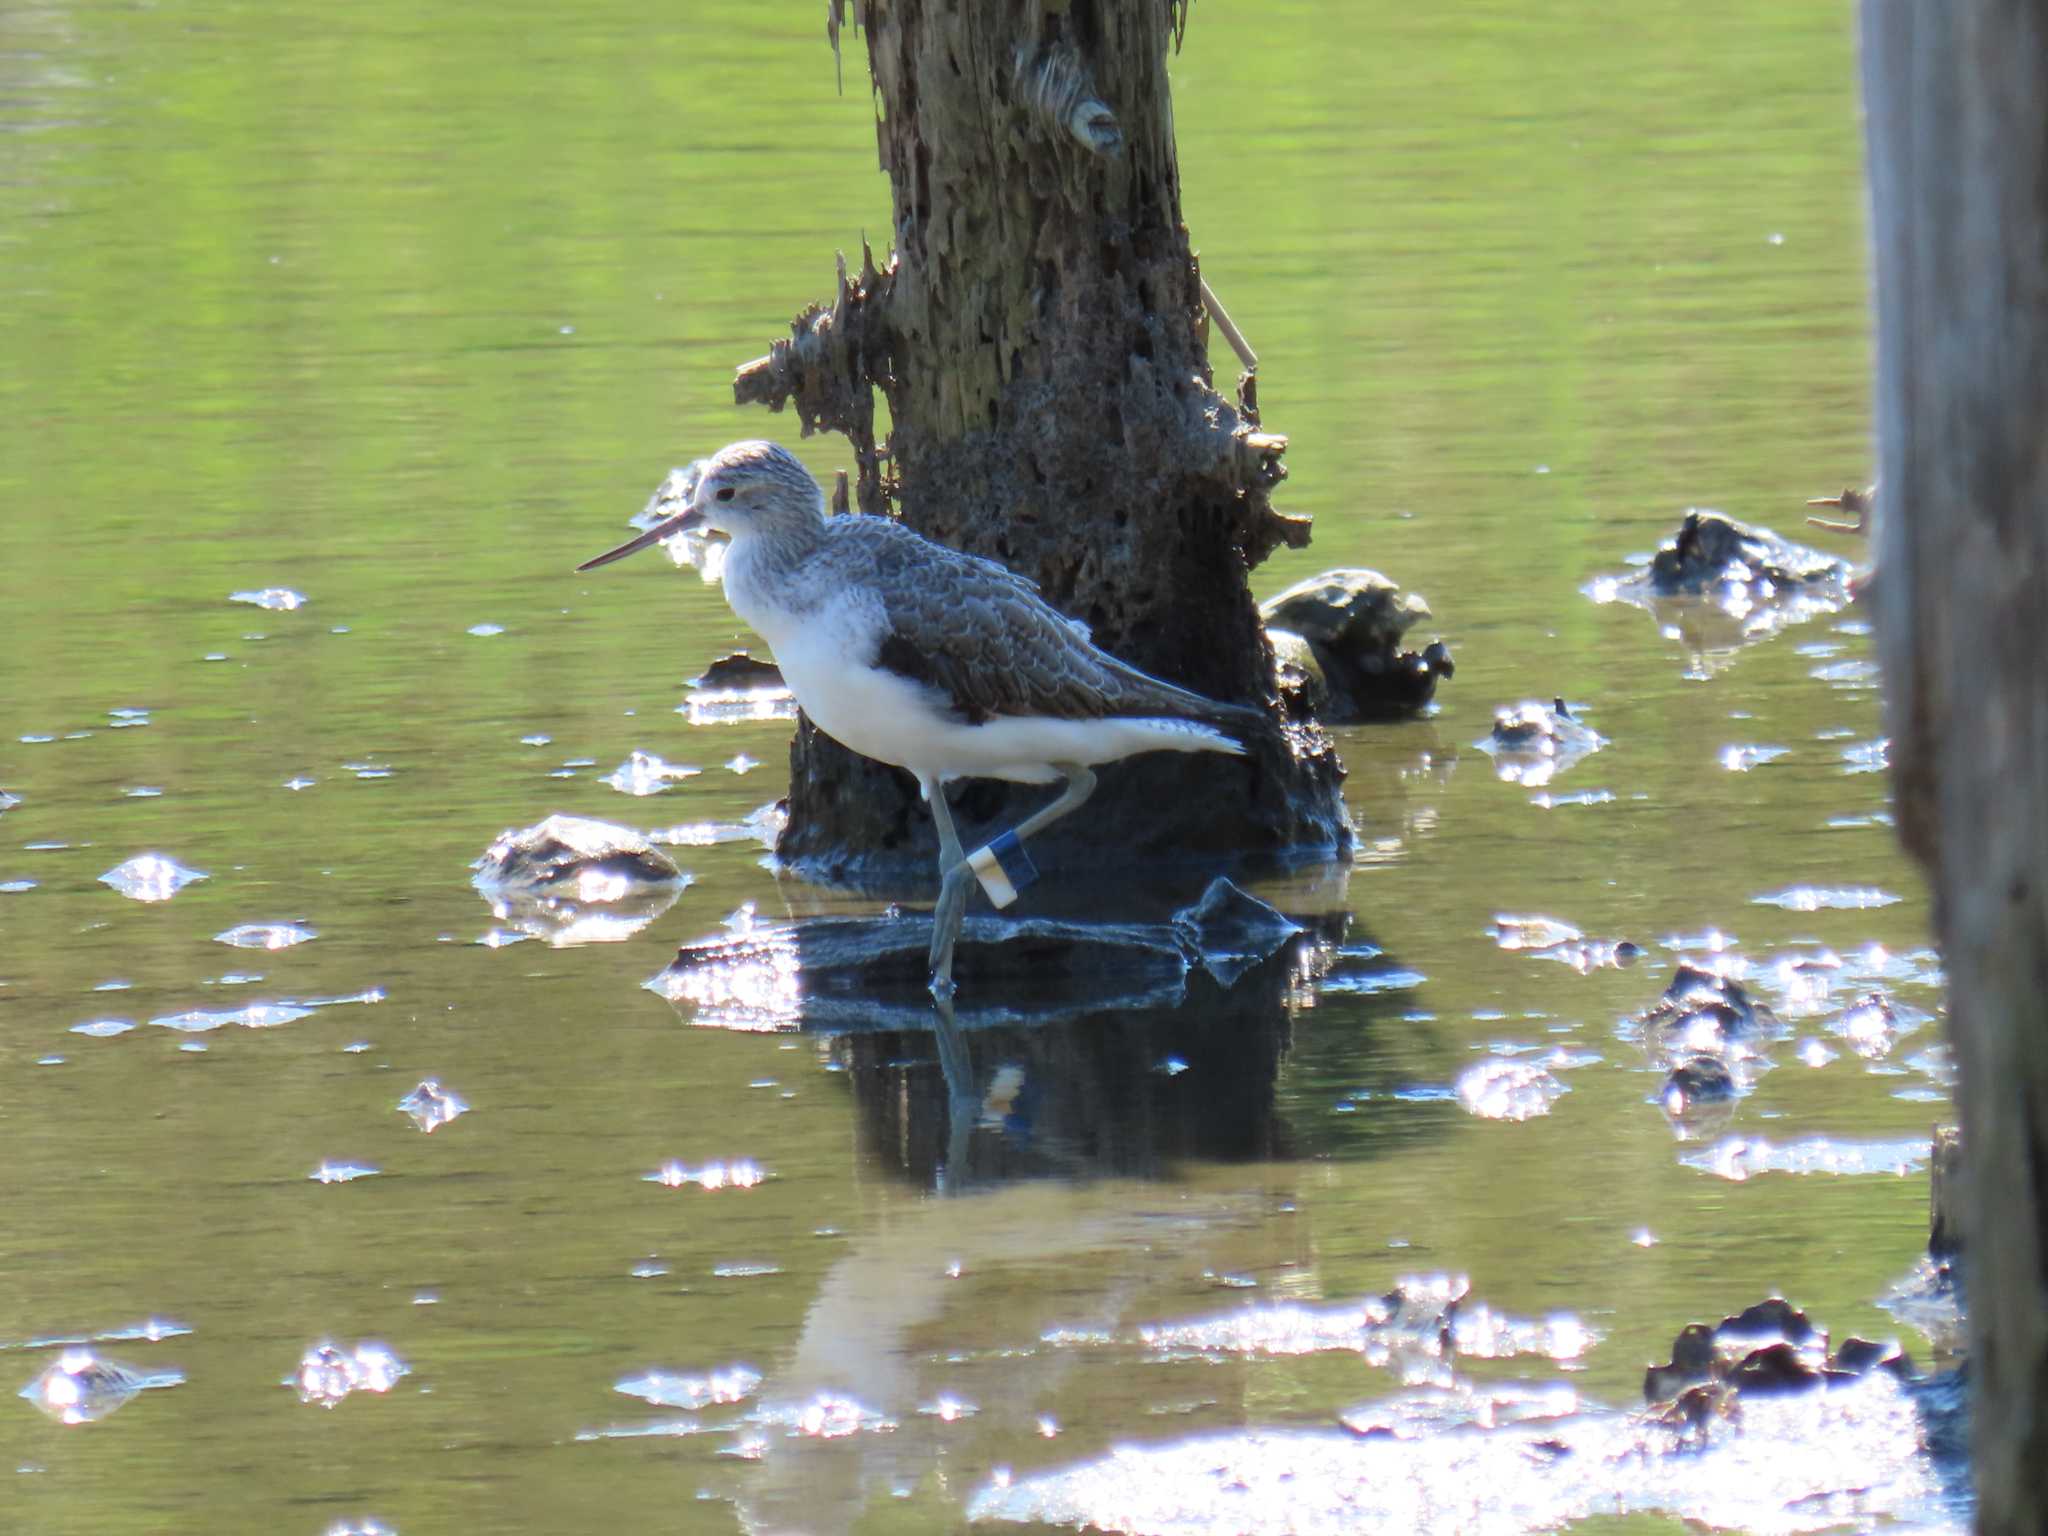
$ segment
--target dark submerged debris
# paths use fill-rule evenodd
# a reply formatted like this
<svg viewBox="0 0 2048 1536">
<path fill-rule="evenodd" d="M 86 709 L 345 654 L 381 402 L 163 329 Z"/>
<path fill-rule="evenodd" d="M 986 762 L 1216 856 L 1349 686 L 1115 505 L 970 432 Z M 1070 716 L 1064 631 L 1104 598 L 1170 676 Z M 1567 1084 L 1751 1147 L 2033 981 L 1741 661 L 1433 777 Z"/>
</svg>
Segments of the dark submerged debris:
<svg viewBox="0 0 2048 1536">
<path fill-rule="evenodd" d="M 1965 1348 L 1964 1277 L 1965 1236 L 1961 1225 L 1960 1190 L 1962 1143 L 1958 1126 L 1936 1126 L 1931 1134 L 1929 1208 L 1930 1228 L 1926 1255 L 1878 1299 L 1879 1305 L 1926 1336 L 1937 1357 L 1959 1354 Z"/>
<path fill-rule="evenodd" d="M 1280 669 L 1283 697 L 1300 699 L 1300 710 L 1333 724 L 1402 718 L 1419 712 L 1432 700 L 1438 680 L 1455 674 L 1449 649 L 1439 638 L 1418 651 L 1401 649 L 1408 629 L 1432 616 L 1427 602 L 1417 594 L 1403 592 L 1385 575 L 1366 569 L 1336 569 L 1300 582 L 1260 606 Z"/>
<path fill-rule="evenodd" d="M 1225 877 L 1218 877 L 1208 886 L 1198 902 L 1173 914 L 1172 925 L 1191 955 L 1223 987 L 1231 986 L 1244 972 L 1264 962 L 1304 929 L 1266 902 L 1247 893 Z"/>
<path fill-rule="evenodd" d="M 1497 913 L 1488 931 L 1501 949 L 1562 963 L 1583 975 L 1602 968 L 1622 968 L 1633 964 L 1644 955 L 1642 947 L 1627 939 L 1588 939 L 1573 925 L 1541 915 L 1525 916 Z"/>
<path fill-rule="evenodd" d="M 589 902 L 616 899 L 634 889 L 676 883 L 683 875 L 671 859 L 635 830 L 593 819 L 555 814 L 528 828 L 505 830 L 472 866 L 479 889 L 553 891 L 574 887 L 578 899 Z"/>
<path fill-rule="evenodd" d="M 706 666 L 702 674 L 691 680 L 691 685 L 700 689 L 727 691 L 748 691 L 783 688 L 785 684 L 778 667 L 741 650 L 719 657 Z"/>
<path fill-rule="evenodd" d="M 1853 1337 L 1831 1351 L 1827 1334 L 1782 1298 L 1772 1297 L 1714 1325 L 1688 1324 L 1674 1339 L 1669 1363 L 1648 1367 L 1644 1381 L 1644 1401 L 1659 1410 L 1661 1422 L 1697 1427 L 1714 1418 L 1738 1418 L 1740 1398 L 1802 1393 L 1881 1370 L 1904 1382 L 1916 1377 L 1912 1362 L 1894 1340 L 1881 1344 Z"/>
<path fill-rule="evenodd" d="M 561 947 L 590 942 L 615 942 L 631 936 L 671 907 L 691 878 L 637 831 L 592 819 L 555 815 L 531 827 L 505 831 L 474 864 L 473 884 L 489 903 L 494 915 L 521 933 Z"/>
<path fill-rule="evenodd" d="M 1474 744 L 1493 759 L 1497 778 L 1533 788 L 1542 786 L 1606 744 L 1606 740 L 1576 717 L 1564 699 L 1558 696 L 1548 705 L 1532 700 L 1498 708 L 1489 734 Z"/>
<path fill-rule="evenodd" d="M 1691 676 L 1705 676 L 1723 665 L 1740 645 L 1760 640 L 1792 624 L 1843 609 L 1852 600 L 1854 571 L 1849 562 L 1788 541 L 1766 528 L 1750 526 L 1712 510 L 1689 509 L 1679 529 L 1642 567 L 1625 574 L 1598 577 L 1583 590 L 1597 603 L 1622 602 L 1647 610 L 1672 638 L 1680 639 L 1691 654 Z"/>
<path fill-rule="evenodd" d="M 1748 1052 L 1755 1041 L 1783 1032 L 1779 1018 L 1768 1005 L 1753 999 L 1738 980 L 1682 962 L 1657 1002 L 1636 1017 L 1646 1044 L 1672 1055 L 1679 1051 L 1725 1056 L 1733 1052 Z"/>
<path fill-rule="evenodd" d="M 1849 567 L 1841 559 L 1792 543 L 1768 529 L 1750 526 L 1712 510 L 1689 509 L 1676 535 L 1654 553 L 1649 568 L 1650 583 L 1660 596 L 1713 596 L 1718 589 L 1741 587 L 1753 600 L 1764 601 L 1796 589 L 1846 581 Z"/>
<path fill-rule="evenodd" d="M 1965 1247 L 1960 1215 L 1962 1141 L 1959 1126 L 1941 1126 L 1934 1129 L 1931 1136 L 1929 1256 L 1948 1265 L 1962 1256 Z"/>
<path fill-rule="evenodd" d="M 1668 1117 L 1675 1122 L 1684 1122 L 1705 1106 L 1722 1104 L 1734 1098 L 1738 1091 L 1736 1080 L 1726 1063 L 1716 1056 L 1697 1053 L 1669 1072 L 1658 1099 Z"/>
</svg>

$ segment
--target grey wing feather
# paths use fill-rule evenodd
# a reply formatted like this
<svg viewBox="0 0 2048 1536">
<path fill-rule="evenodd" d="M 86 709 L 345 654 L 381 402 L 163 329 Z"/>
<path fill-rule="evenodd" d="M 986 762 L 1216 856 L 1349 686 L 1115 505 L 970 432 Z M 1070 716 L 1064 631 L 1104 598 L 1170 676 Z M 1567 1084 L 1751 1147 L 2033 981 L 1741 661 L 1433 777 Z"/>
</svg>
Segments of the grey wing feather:
<svg viewBox="0 0 2048 1536">
<path fill-rule="evenodd" d="M 1243 706 L 1224 704 L 1152 677 L 1098 649 L 1088 640 L 1086 628 L 1046 604 L 1033 583 L 995 563 L 919 540 L 915 548 L 892 540 L 875 554 L 889 627 L 877 663 L 944 693 L 957 714 L 974 724 L 996 716 L 1044 715 L 1061 718 L 1168 717 L 1253 723 L 1260 713 Z"/>
</svg>

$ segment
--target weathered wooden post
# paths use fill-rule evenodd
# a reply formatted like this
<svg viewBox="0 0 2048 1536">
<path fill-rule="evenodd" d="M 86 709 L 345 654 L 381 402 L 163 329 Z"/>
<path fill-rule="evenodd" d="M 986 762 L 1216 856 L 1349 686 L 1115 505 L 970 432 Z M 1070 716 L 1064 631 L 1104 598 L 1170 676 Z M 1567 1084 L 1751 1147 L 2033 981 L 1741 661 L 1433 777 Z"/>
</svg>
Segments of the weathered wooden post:
<svg viewBox="0 0 2048 1536">
<path fill-rule="evenodd" d="M 1978 1530 L 2032 1536 L 2048 1528 L 2048 584 L 2048 0 L 1865 0 L 1862 22 L 1876 264 L 1880 470 L 1876 599 L 1900 836 L 1929 872 L 1947 974 L 1962 1123 Z"/>
<path fill-rule="evenodd" d="M 856 505 L 866 513 L 894 508 L 918 531 L 1030 574 L 1058 607 L 1085 620 L 1104 647 L 1163 676 L 1220 699 L 1260 703 L 1273 692 L 1273 669 L 1246 576 L 1276 545 L 1305 543 L 1308 528 L 1271 507 L 1285 439 L 1261 430 L 1249 388 L 1233 403 L 1212 388 L 1199 276 L 1182 219 L 1166 60 L 1186 13 L 1166 0 L 1002 0 L 962 7 L 903 0 L 853 0 L 879 103 L 878 140 L 894 203 L 894 252 L 879 269 L 870 254 L 842 273 L 833 303 L 805 311 L 769 355 L 739 370 L 736 398 L 795 408 L 804 428 L 845 432 L 853 447 Z M 1142 852 L 1340 850 L 1347 838 L 1335 753 L 1317 728 L 1283 728 L 1277 714 L 1243 761 L 1156 754 L 1106 772 L 1090 810 L 1048 837 L 1054 858 L 1099 862 Z M 841 879 L 929 865 L 930 824 L 907 777 L 854 757 L 804 724 L 793 743 L 789 826 L 777 851 L 800 869 Z M 961 800 L 968 821 L 1015 816 L 1003 786 L 983 784 Z M 888 404 L 887 440 L 876 436 L 875 390 Z M 848 19 L 844 0 L 833 8 L 833 42 Z"/>
</svg>

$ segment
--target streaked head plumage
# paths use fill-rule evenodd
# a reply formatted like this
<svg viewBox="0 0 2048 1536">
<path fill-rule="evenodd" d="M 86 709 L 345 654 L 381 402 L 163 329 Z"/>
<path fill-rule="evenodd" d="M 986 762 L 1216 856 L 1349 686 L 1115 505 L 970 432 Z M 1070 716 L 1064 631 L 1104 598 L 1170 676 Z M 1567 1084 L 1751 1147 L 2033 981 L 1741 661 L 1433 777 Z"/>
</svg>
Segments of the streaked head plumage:
<svg viewBox="0 0 2048 1536">
<path fill-rule="evenodd" d="M 705 526 L 734 535 L 747 532 L 769 520 L 824 515 L 823 493 L 814 477 L 790 451 L 775 441 L 749 439 L 727 445 L 706 461 L 691 502 Z"/>
</svg>

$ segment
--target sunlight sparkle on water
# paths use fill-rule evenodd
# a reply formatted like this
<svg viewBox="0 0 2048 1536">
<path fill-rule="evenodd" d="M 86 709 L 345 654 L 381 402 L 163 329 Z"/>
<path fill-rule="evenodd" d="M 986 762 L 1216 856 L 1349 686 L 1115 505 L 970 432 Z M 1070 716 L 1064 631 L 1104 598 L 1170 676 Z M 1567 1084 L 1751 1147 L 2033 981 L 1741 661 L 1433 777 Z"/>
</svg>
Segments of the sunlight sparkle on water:
<svg viewBox="0 0 2048 1536">
<path fill-rule="evenodd" d="M 121 894 L 141 902 L 152 903 L 168 900 L 189 884 L 209 878 L 204 872 L 188 868 L 163 855 L 152 853 L 133 857 L 102 874 L 99 880 Z"/>
<path fill-rule="evenodd" d="M 265 589 L 238 591 L 230 594 L 228 601 L 255 606 L 268 611 L 293 611 L 307 604 L 308 599 L 302 594 L 290 588 L 270 587 Z"/>
<path fill-rule="evenodd" d="M 822 1393 L 800 1404 L 764 1407 L 751 1416 L 755 1422 L 771 1427 L 782 1426 L 791 1435 L 822 1439 L 841 1438 L 865 1431 L 883 1433 L 896 1430 L 896 1421 L 850 1397 L 827 1393 Z"/>
<path fill-rule="evenodd" d="M 311 940 L 317 936 L 316 931 L 310 927 L 288 922 L 243 924 L 214 935 L 215 942 L 235 947 L 280 950 Z"/>
<path fill-rule="evenodd" d="M 1729 744 L 1721 749 L 1717 756 L 1718 765 L 1729 771 L 1745 772 L 1754 767 L 1771 762 L 1788 755 L 1790 748 L 1779 745 L 1747 744 Z"/>
<path fill-rule="evenodd" d="M 312 1181 L 324 1184 L 339 1184 L 377 1175 L 380 1170 L 371 1166 L 323 1161 L 307 1178 Z"/>
<path fill-rule="evenodd" d="M 1806 1394 L 1744 1396 L 1741 1416 L 1695 1444 L 1647 1418 L 1582 1403 L 1561 1388 L 1487 1389 L 1503 1406 L 1477 1414 L 1440 1388 L 1372 1406 L 1369 1421 L 1381 1434 L 1304 1429 L 1237 1429 L 1157 1445 L 1121 1447 L 1087 1461 L 988 1483 L 969 1503 L 970 1522 L 1016 1521 L 1168 1536 L 1295 1536 L 1303 1533 L 1473 1531 L 1522 1536 L 1565 1529 L 1594 1516 L 1653 1515 L 1699 1527 L 1792 1536 L 1796 1533 L 1889 1527 L 1895 1518 L 1915 1530 L 1959 1531 L 1948 1495 L 1920 1448 L 1923 1428 L 1913 1395 L 1885 1372 L 1873 1372 L 1842 1387 Z"/>
<path fill-rule="evenodd" d="M 671 763 L 654 754 L 634 750 L 623 763 L 600 781 L 625 794 L 642 797 L 659 793 L 686 779 L 700 775 L 702 771 L 698 766 Z"/>
<path fill-rule="evenodd" d="M 643 985 L 676 1005 L 693 1004 L 694 1022 L 738 1031 L 771 1032 L 794 1028 L 802 1014 L 801 966 L 794 936 L 786 931 L 755 929 L 716 960 L 665 969 Z"/>
<path fill-rule="evenodd" d="M 354 1391 L 386 1394 L 411 1368 L 387 1346 L 377 1341 L 365 1340 L 347 1350 L 331 1341 L 322 1341 L 307 1348 L 294 1373 L 284 1383 L 295 1388 L 302 1403 L 318 1403 L 330 1409 Z"/>
<path fill-rule="evenodd" d="M 1680 1162 L 1735 1183 L 1766 1173 L 1841 1175 L 1874 1174 L 1900 1176 L 1920 1170 L 1928 1162 L 1929 1146 L 1925 1136 L 1909 1139 L 1861 1141 L 1816 1137 L 1780 1145 L 1761 1138 L 1732 1137 L 1699 1151 L 1681 1155 Z"/>
<path fill-rule="evenodd" d="M 763 1381 L 762 1374 L 745 1364 L 735 1364 L 697 1377 L 656 1370 L 620 1380 L 614 1384 L 614 1390 L 657 1406 L 681 1408 L 694 1411 L 710 1406 L 736 1403 L 752 1395 Z"/>
<path fill-rule="evenodd" d="M 769 1176 L 756 1164 L 745 1159 L 730 1163 L 714 1162 L 694 1169 L 677 1162 L 668 1162 L 654 1172 L 643 1176 L 643 1181 L 659 1183 L 668 1188 L 679 1188 L 693 1185 L 708 1190 L 751 1188 L 763 1182 Z"/>
<path fill-rule="evenodd" d="M 309 1016 L 312 1009 L 291 1004 L 257 1003 L 235 1010 L 213 1011 L 196 1010 L 150 1019 L 150 1024 L 188 1034 L 203 1033 L 234 1025 L 250 1028 L 272 1028 Z"/>
<path fill-rule="evenodd" d="M 1468 1112 L 1483 1119 L 1521 1121 L 1547 1114 L 1557 1098 L 1570 1091 L 1569 1087 L 1543 1068 L 1532 1063 L 1495 1059 L 1474 1065 L 1459 1076 L 1456 1087 L 1458 1099 Z"/>
<path fill-rule="evenodd" d="M 1755 904 L 1777 906 L 1789 911 L 1812 912 L 1823 909 L 1840 910 L 1860 910 L 1884 907 L 1899 902 L 1900 897 L 1873 887 L 1830 887 L 1792 886 L 1779 891 L 1763 893 L 1751 898 Z"/>
<path fill-rule="evenodd" d="M 467 1112 L 471 1106 L 452 1091 L 444 1089 L 438 1079 L 429 1078 L 422 1081 L 397 1104 L 397 1109 L 411 1118 L 421 1132 L 430 1133 Z"/>
<path fill-rule="evenodd" d="M 68 1348 L 17 1394 L 63 1425 L 79 1425 L 105 1418 L 146 1389 L 182 1384 L 184 1376 L 176 1371 L 144 1373 L 115 1360 L 104 1358 L 85 1347 Z"/>
</svg>

